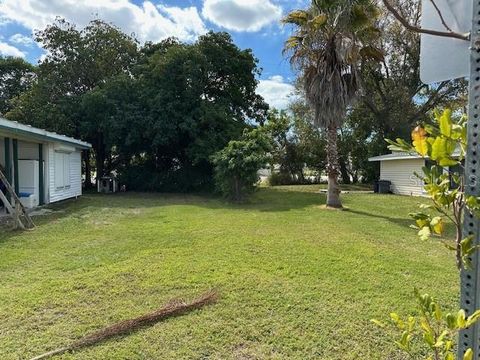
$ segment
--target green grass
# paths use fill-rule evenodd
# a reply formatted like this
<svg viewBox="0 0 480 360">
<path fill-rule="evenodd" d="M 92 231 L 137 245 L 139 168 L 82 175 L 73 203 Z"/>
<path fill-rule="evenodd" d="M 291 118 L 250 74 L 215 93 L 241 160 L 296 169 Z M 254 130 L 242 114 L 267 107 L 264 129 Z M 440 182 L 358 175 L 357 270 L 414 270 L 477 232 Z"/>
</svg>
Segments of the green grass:
<svg viewBox="0 0 480 360">
<path fill-rule="evenodd" d="M 221 292 L 221 298 L 218 304 L 141 330 L 56 359 L 389 359 L 404 359 L 393 348 L 387 337 L 368 320 L 372 318 L 384 319 L 392 309 L 404 314 L 413 309 L 412 288 L 416 286 L 431 293 L 449 308 L 456 308 L 458 283 L 453 255 L 441 245 L 419 240 L 409 225 L 408 213 L 416 208 L 419 198 L 359 193 L 343 194 L 343 200 L 349 211 L 323 210 L 325 195 L 318 193 L 319 186 L 262 188 L 247 205 L 229 205 L 215 198 L 184 195 L 121 194 L 112 196 L 91 195 L 53 207 L 57 212 L 47 217 L 37 218 L 38 228 L 32 232 L 1 232 L 0 240 L 0 359 L 24 359 L 66 344 L 82 335 L 117 321 L 134 317 L 156 309 L 171 298 L 179 297 L 190 298 L 214 286 Z"/>
</svg>

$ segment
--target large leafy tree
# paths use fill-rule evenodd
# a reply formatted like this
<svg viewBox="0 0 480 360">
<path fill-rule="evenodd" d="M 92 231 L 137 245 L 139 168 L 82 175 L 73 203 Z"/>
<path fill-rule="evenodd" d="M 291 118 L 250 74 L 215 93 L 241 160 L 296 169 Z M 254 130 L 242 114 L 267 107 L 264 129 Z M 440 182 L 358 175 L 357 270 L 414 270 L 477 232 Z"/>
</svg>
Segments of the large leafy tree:
<svg viewBox="0 0 480 360">
<path fill-rule="evenodd" d="M 35 78 L 35 67 L 31 64 L 21 58 L 9 57 L 0 57 L 0 115 L 5 115 L 12 107 L 11 101 L 29 88 L 32 84 Z"/>
<path fill-rule="evenodd" d="M 141 57 L 131 76 L 124 76 L 111 79 L 100 89 L 90 92 L 84 99 L 85 118 L 94 118 L 102 128 L 109 129 L 108 136 L 103 137 L 107 153 L 107 166 L 118 169 L 123 180 L 128 187 L 141 190 L 186 191 L 213 188 L 213 168 L 211 156 L 223 148 L 231 141 L 241 137 L 244 129 L 251 127 L 251 122 L 263 123 L 268 106 L 255 91 L 257 83 L 256 76 L 259 71 L 256 60 L 250 50 L 239 50 L 228 34 L 212 32 L 200 37 L 195 43 L 186 44 L 174 39 L 167 39 L 157 44 L 147 44 L 141 51 Z M 95 126 L 88 131 L 95 131 Z"/>
<path fill-rule="evenodd" d="M 300 70 L 300 75 L 307 101 L 314 112 L 314 124 L 326 130 L 327 140 L 327 167 L 328 183 L 327 206 L 337 208 L 342 207 L 338 182 L 339 172 L 337 139 L 338 131 L 346 116 L 348 110 L 359 93 L 360 85 L 359 67 L 363 59 L 372 59 L 378 61 L 383 59 L 382 54 L 374 45 L 378 38 L 379 32 L 375 25 L 378 9 L 371 0 L 314 0 L 308 10 L 296 10 L 287 15 L 283 22 L 294 25 L 294 34 L 285 43 L 285 51 L 290 57 L 291 63 Z"/>
<path fill-rule="evenodd" d="M 102 126 L 97 126 L 98 117 L 91 117 L 85 118 L 82 106 L 82 96 L 95 89 L 101 88 L 111 79 L 121 74 L 131 74 L 133 67 L 137 62 L 139 54 L 137 42 L 131 37 L 125 34 L 118 28 L 101 20 L 94 20 L 82 29 L 78 29 L 75 25 L 59 18 L 55 23 L 36 33 L 36 39 L 47 52 L 45 59 L 39 64 L 37 72 L 37 80 L 30 90 L 23 93 L 14 103 L 13 109 L 7 114 L 9 118 L 81 138 L 92 143 L 95 157 L 98 175 L 103 175 L 106 161 L 106 153 L 104 137 L 106 132 Z M 90 159 L 85 158 L 87 166 Z M 84 125 L 90 120 L 89 126 Z M 89 130 L 96 127 L 96 131 Z"/>
<path fill-rule="evenodd" d="M 170 39 L 159 44 L 147 46 L 145 50 L 148 55 L 136 74 L 145 104 L 146 117 L 150 123 L 150 139 L 147 150 L 147 156 L 143 158 L 145 167 L 168 176 L 167 180 L 161 179 L 157 182 L 156 189 L 165 190 L 182 190 L 204 188 L 212 185 L 212 171 L 211 156 L 227 145 L 230 140 L 238 139 L 250 121 L 263 122 L 268 107 L 261 97 L 255 93 L 257 84 L 256 77 L 260 72 L 251 50 L 240 50 L 233 42 L 229 34 L 211 32 L 201 37 L 194 44 L 186 44 Z"/>
</svg>

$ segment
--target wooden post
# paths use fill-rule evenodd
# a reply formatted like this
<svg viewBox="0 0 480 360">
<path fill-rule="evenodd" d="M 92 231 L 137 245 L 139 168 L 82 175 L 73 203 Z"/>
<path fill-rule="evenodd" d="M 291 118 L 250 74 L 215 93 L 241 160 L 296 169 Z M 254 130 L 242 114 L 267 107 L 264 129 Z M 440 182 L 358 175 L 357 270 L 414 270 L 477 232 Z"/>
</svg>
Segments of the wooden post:
<svg viewBox="0 0 480 360">
<path fill-rule="evenodd" d="M 4 144 L 5 150 L 4 148 L 5 164 L 5 176 L 7 180 L 11 183 L 12 177 L 11 153 L 10 138 L 6 137 L 4 140 Z"/>
<path fill-rule="evenodd" d="M 15 193 L 16 193 L 18 197 L 20 193 L 19 184 L 19 173 L 18 152 L 18 141 L 17 139 L 13 139 L 12 143 L 13 147 L 13 167 L 14 181 L 14 185 Z"/>
<path fill-rule="evenodd" d="M 14 219 L 18 224 L 16 225 L 22 228 L 26 228 L 33 229 L 35 225 L 30 217 L 27 212 L 13 188 L 0 169 L 0 181 L 2 181 L 6 188 L 6 190 L 12 199 L 11 204 L 12 202 L 13 213 L 11 214 Z M 22 218 L 23 219 L 25 223 L 22 222 Z"/>
<path fill-rule="evenodd" d="M 43 144 L 39 144 L 39 205 L 44 205 L 44 191 L 45 182 L 44 175 L 44 169 L 43 148 Z"/>
</svg>

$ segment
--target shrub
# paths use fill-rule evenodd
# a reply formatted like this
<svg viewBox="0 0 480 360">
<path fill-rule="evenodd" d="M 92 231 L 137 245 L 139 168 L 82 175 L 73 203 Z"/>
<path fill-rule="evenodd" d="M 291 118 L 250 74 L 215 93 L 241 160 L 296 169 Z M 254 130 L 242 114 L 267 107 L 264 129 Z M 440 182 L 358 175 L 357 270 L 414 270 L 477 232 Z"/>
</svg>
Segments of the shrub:
<svg viewBox="0 0 480 360">
<path fill-rule="evenodd" d="M 261 127 L 250 131 L 245 131 L 241 139 L 229 142 L 227 146 L 212 157 L 212 161 L 214 165 L 215 179 L 215 184 L 218 191 L 227 198 L 234 201 L 243 201 L 246 195 L 254 191 L 258 178 L 258 170 L 265 166 L 268 161 L 271 148 L 271 139 Z"/>
</svg>

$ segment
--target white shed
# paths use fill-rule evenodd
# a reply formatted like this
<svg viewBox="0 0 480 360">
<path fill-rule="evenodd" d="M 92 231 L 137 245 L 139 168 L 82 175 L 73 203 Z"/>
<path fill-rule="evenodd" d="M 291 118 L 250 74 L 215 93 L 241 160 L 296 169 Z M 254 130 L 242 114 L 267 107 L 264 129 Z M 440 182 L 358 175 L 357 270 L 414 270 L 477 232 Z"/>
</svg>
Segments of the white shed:
<svg viewBox="0 0 480 360">
<path fill-rule="evenodd" d="M 393 152 L 395 153 L 368 158 L 370 162 L 380 162 L 380 180 L 387 180 L 391 182 L 391 191 L 396 194 L 416 196 L 424 196 L 423 185 L 422 181 L 415 176 L 415 173 L 422 174 L 422 167 L 426 165 L 426 160 L 418 155 L 399 152 Z"/>
<path fill-rule="evenodd" d="M 0 164 L 4 170 L 5 175 L 26 207 L 30 208 L 40 205 L 52 203 L 70 198 L 77 197 L 82 194 L 82 151 L 90 149 L 90 144 L 76 139 L 26 125 L 0 118 Z"/>
<path fill-rule="evenodd" d="M 428 158 L 424 158 L 416 154 L 412 154 L 403 152 L 392 152 L 394 153 L 368 158 L 370 162 L 380 162 L 380 176 L 379 180 L 387 180 L 391 182 L 391 191 L 396 194 L 415 196 L 422 196 L 426 195 L 423 182 L 414 173 L 422 174 L 423 172 L 422 168 L 425 166 L 429 167 L 433 164 Z M 444 168 L 444 171 L 461 172 L 462 170 L 458 166 L 454 169 L 450 168 Z M 453 156 L 459 156 L 458 151 Z"/>
</svg>

